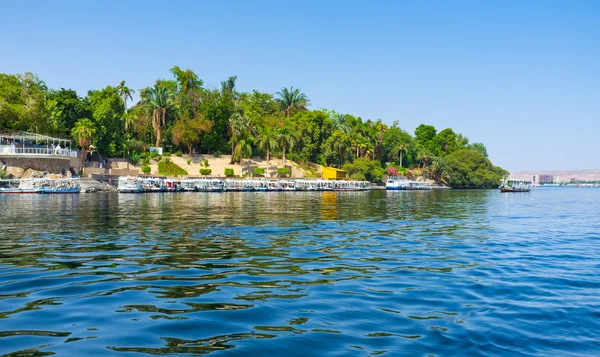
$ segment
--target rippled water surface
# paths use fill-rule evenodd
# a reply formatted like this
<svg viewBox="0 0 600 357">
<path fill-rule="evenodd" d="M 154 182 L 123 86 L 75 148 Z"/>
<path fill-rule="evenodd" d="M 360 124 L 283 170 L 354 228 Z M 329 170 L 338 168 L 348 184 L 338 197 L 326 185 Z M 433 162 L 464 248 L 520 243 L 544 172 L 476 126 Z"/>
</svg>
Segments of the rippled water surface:
<svg viewBox="0 0 600 357">
<path fill-rule="evenodd" d="M 501 194 L 497 191 L 368 192 L 348 193 L 199 193 L 129 195 L 91 194 L 64 196 L 0 196 L 0 356 L 86 355 L 137 356 L 145 355 L 284 356 L 452 355 L 587 356 L 600 354 L 600 189 L 544 188 L 525 194 Z"/>
</svg>

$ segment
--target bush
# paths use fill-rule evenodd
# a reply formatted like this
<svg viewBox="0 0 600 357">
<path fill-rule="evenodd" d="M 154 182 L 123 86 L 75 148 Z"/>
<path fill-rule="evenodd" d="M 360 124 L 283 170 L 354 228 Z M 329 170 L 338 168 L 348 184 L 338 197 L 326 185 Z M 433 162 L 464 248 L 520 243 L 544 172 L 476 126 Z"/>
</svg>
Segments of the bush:
<svg viewBox="0 0 600 357">
<path fill-rule="evenodd" d="M 148 158 L 144 158 L 142 161 L 142 165 L 145 166 L 149 166 L 150 164 L 150 159 Z"/>
<path fill-rule="evenodd" d="M 350 178 L 361 181 L 378 182 L 382 181 L 384 173 L 385 172 L 378 161 L 374 161 L 367 158 L 357 158 L 354 162 L 345 164 L 343 168 L 348 174 Z"/>
<path fill-rule="evenodd" d="M 150 153 L 150 158 L 155 158 L 159 156 L 159 155 L 157 151 L 154 151 Z"/>
<path fill-rule="evenodd" d="M 214 153 L 213 151 L 213 156 L 218 158 L 219 157 L 223 154 L 219 151 L 215 151 Z"/>
<path fill-rule="evenodd" d="M 203 168 L 202 167 L 199 171 L 201 175 L 210 175 L 212 171 L 211 169 Z"/>
<path fill-rule="evenodd" d="M 9 176 L 8 175 L 6 170 L 0 170 L 0 179 L 5 179 Z"/>
<path fill-rule="evenodd" d="M 131 163 L 132 164 L 137 166 L 138 165 L 140 161 L 141 155 L 135 151 L 133 151 L 130 156 L 129 159 Z"/>
<path fill-rule="evenodd" d="M 164 158 L 161 156 L 159 156 L 154 159 L 158 162 L 159 162 Z"/>
<path fill-rule="evenodd" d="M 142 166 L 141 170 L 142 170 L 143 173 L 148 174 L 151 172 L 151 167 L 149 166 Z"/>
<path fill-rule="evenodd" d="M 301 157 L 298 153 L 288 153 L 286 156 L 286 158 L 297 163 L 303 163 L 304 160 Z"/>
<path fill-rule="evenodd" d="M 262 168 L 256 167 L 258 168 L 254 168 L 254 175 L 264 175 L 265 171 L 265 170 L 266 169 Z"/>
<path fill-rule="evenodd" d="M 165 152 L 164 155 L 166 157 L 170 157 L 171 155 L 171 153 L 169 152 Z"/>
<path fill-rule="evenodd" d="M 164 162 L 166 163 L 170 163 L 171 161 L 171 159 L 167 157 L 168 158 L 165 158 Z"/>
<path fill-rule="evenodd" d="M 209 167 L 209 163 L 208 159 L 204 159 L 204 163 L 203 161 L 204 165 L 204 167 Z"/>
<path fill-rule="evenodd" d="M 158 173 L 162 175 L 172 176 L 176 176 L 187 175 L 187 171 L 182 168 L 168 159 L 168 163 L 167 160 L 158 163 Z"/>
<path fill-rule="evenodd" d="M 187 162 L 188 165 L 191 165 L 191 161 L 193 160 L 188 159 Z"/>
<path fill-rule="evenodd" d="M 387 174 L 390 176 L 398 176 L 398 170 L 394 167 L 388 167 L 387 170 Z"/>
<path fill-rule="evenodd" d="M 278 168 L 277 171 L 279 177 L 284 177 L 288 175 L 289 173 L 289 169 L 287 168 Z"/>
<path fill-rule="evenodd" d="M 174 154 L 178 157 L 182 157 L 183 153 L 180 151 L 178 151 Z"/>
<path fill-rule="evenodd" d="M 224 171 L 225 176 L 232 177 L 230 176 L 234 176 L 234 169 L 232 168 L 225 168 Z"/>
<path fill-rule="evenodd" d="M 140 158 L 143 159 L 144 159 L 148 158 L 149 154 L 146 152 L 144 152 L 140 154 Z"/>
</svg>

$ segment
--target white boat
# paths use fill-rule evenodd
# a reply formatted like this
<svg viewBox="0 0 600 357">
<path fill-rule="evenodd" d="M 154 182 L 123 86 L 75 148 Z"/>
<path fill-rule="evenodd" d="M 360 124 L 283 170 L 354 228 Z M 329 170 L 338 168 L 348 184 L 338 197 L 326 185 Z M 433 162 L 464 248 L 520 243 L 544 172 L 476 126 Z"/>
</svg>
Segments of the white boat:
<svg viewBox="0 0 600 357">
<path fill-rule="evenodd" d="M 0 194 L 35 194 L 39 193 L 39 188 L 35 184 L 33 179 L 5 179 L 0 181 Z"/>
<path fill-rule="evenodd" d="M 386 189 L 389 190 L 404 190 L 406 186 L 407 186 L 409 181 L 406 177 L 390 176 L 386 182 Z"/>
<path fill-rule="evenodd" d="M 64 194 L 79 193 L 80 189 L 79 178 L 64 178 L 62 179 L 44 179 L 36 181 L 36 186 L 38 187 L 39 193 L 46 194 Z"/>
<path fill-rule="evenodd" d="M 128 177 L 119 177 L 118 184 L 118 191 L 122 193 L 138 193 L 143 192 L 140 179 L 136 177 L 126 176 Z"/>
<path fill-rule="evenodd" d="M 504 178 L 499 188 L 501 193 L 518 192 L 527 192 L 531 191 L 532 186 L 531 181 L 527 180 L 519 180 Z"/>
</svg>

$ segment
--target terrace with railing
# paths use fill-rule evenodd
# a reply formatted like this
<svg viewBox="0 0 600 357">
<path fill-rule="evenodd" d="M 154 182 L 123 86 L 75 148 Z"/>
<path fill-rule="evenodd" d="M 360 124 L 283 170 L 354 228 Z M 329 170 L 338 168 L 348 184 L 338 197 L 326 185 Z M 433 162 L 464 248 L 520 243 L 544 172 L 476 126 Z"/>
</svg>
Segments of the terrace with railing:
<svg viewBox="0 0 600 357">
<path fill-rule="evenodd" d="M 17 133 L 8 133 L 0 134 L 0 156 L 25 157 L 55 157 L 57 156 L 78 157 L 78 151 L 73 149 L 71 140 L 51 137 L 32 133 L 22 132 Z"/>
</svg>

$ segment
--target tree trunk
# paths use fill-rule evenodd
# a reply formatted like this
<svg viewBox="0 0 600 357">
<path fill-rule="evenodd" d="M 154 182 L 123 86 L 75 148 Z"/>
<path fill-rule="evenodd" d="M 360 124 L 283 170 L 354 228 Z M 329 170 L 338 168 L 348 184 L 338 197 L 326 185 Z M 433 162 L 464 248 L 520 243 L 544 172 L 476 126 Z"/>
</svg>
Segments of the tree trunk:
<svg viewBox="0 0 600 357">
<path fill-rule="evenodd" d="M 404 152 L 400 151 L 400 167 L 403 167 L 402 163 L 403 153 Z"/>
<path fill-rule="evenodd" d="M 267 156 L 267 167 L 268 167 L 270 159 L 270 152 L 268 147 L 266 152 Z"/>
<path fill-rule="evenodd" d="M 285 167 L 286 155 L 286 148 L 284 145 L 283 147 L 282 163 Z"/>
<path fill-rule="evenodd" d="M 156 145 L 157 148 L 160 147 L 161 137 L 161 130 L 160 126 L 157 126 L 157 131 L 156 129 L 157 134 Z"/>
<path fill-rule="evenodd" d="M 82 146 L 81 162 L 81 166 L 80 173 L 79 171 L 80 177 L 83 173 L 84 167 L 84 165 L 86 153 L 85 147 Z"/>
<path fill-rule="evenodd" d="M 231 157 L 230 164 L 234 164 L 234 155 L 235 143 L 232 142 L 232 148 Z"/>
</svg>

